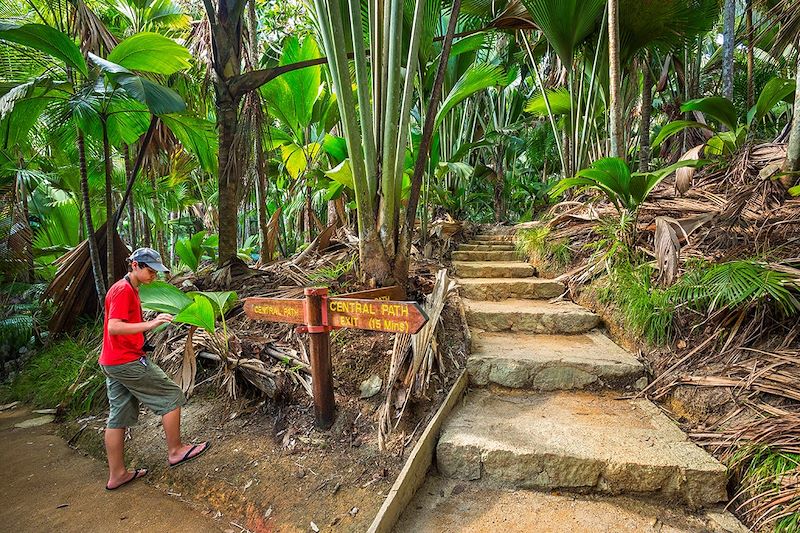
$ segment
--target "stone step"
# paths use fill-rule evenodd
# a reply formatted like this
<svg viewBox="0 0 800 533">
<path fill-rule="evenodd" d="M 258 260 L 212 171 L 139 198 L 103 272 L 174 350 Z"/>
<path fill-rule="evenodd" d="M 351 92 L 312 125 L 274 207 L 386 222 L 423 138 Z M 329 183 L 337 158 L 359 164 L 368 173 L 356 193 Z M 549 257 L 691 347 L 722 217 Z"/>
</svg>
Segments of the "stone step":
<svg viewBox="0 0 800 533">
<path fill-rule="evenodd" d="M 511 488 L 566 489 L 614 494 L 656 494 L 662 498 L 681 501 L 693 508 L 726 500 L 726 468 L 694 443 L 652 403 L 644 399 L 623 401 L 612 395 L 566 392 L 521 395 L 477 390 L 472 392 L 444 425 L 436 451 L 438 470 L 446 477 L 468 480 L 482 480 L 492 485 Z"/>
<path fill-rule="evenodd" d="M 480 386 L 495 384 L 512 388 L 521 388 L 544 391 L 608 387 L 620 390 L 637 388 L 642 389 L 646 383 L 643 365 L 634 357 L 597 330 L 581 335 L 530 335 L 519 333 L 496 333 L 482 332 L 473 337 L 472 352 L 466 363 L 472 384 Z"/>
<path fill-rule="evenodd" d="M 532 265 L 523 262 L 477 261 L 466 262 L 460 261 L 453 261 L 452 265 L 458 277 L 467 278 L 524 278 L 533 276 L 535 271 Z"/>
<path fill-rule="evenodd" d="M 509 298 L 528 299 L 545 299 L 554 298 L 564 293 L 565 288 L 562 283 L 551 280 L 531 277 L 532 278 L 464 278 L 459 280 L 460 292 L 463 298 L 478 300 L 500 300 Z"/>
<path fill-rule="evenodd" d="M 510 299 L 499 301 L 481 301 L 464 299 L 468 325 L 491 332 L 506 331 L 553 334 L 571 334 L 584 333 L 596 327 L 600 321 L 599 316 L 571 302 L 563 301 L 553 303 L 537 300 Z"/>
<path fill-rule="evenodd" d="M 473 237 L 473 240 L 481 241 L 498 242 L 513 242 L 514 238 L 514 234 L 478 234 Z"/>
<path fill-rule="evenodd" d="M 513 251 L 456 251 L 452 252 L 452 260 L 457 261 L 517 261 L 519 258 L 517 252 L 512 250 Z"/>
<path fill-rule="evenodd" d="M 514 251 L 516 247 L 512 244 L 498 243 L 467 243 L 458 245 L 458 251 Z"/>
<path fill-rule="evenodd" d="M 661 502 L 626 496 L 584 495 L 565 493 L 546 493 L 528 490 L 514 490 L 490 487 L 483 483 L 450 479 L 435 475 L 430 475 L 403 513 L 394 529 L 394 533 L 427 532 L 470 533 L 474 532 L 533 533 L 562 533 L 567 532 L 586 533 L 749 533 L 748 529 L 720 505 L 697 513 Z"/>
</svg>

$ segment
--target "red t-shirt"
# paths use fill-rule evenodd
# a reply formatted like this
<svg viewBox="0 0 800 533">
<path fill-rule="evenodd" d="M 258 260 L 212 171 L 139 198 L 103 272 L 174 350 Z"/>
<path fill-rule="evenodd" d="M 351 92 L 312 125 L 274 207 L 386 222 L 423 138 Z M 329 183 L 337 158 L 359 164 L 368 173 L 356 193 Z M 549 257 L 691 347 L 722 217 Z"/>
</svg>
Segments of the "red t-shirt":
<svg viewBox="0 0 800 533">
<path fill-rule="evenodd" d="M 105 308 L 103 342 L 99 363 L 107 366 L 125 364 L 136 360 L 143 356 L 144 337 L 143 333 L 123 335 L 110 335 L 108 331 L 108 323 L 111 318 L 118 319 L 128 323 L 139 323 L 143 321 L 140 299 L 138 293 L 124 277 L 115 283 L 108 291 L 105 300 Z"/>
</svg>

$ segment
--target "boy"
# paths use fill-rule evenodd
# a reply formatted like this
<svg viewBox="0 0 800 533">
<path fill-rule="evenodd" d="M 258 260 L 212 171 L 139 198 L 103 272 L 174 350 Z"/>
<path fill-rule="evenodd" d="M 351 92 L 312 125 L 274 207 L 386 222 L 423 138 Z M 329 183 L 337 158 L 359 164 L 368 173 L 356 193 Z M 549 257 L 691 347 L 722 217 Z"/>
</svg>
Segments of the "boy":
<svg viewBox="0 0 800 533">
<path fill-rule="evenodd" d="M 142 283 L 149 284 L 157 278 L 158 272 L 167 272 L 159 253 L 149 248 L 138 248 L 129 258 L 129 273 L 110 288 L 106 294 L 103 343 L 99 362 L 105 375 L 110 409 L 105 438 L 105 443 L 109 467 L 109 479 L 105 489 L 114 490 L 147 474 L 147 469 L 127 470 L 124 464 L 124 439 L 126 428 L 137 423 L 140 402 L 162 417 L 162 423 L 166 436 L 169 466 L 176 466 L 200 455 L 209 448 L 210 442 L 194 445 L 182 443 L 180 435 L 180 419 L 181 407 L 186 401 L 182 391 L 160 368 L 145 356 L 143 334 L 171 321 L 173 316 L 163 313 L 148 322 L 143 321 L 138 289 Z"/>
</svg>

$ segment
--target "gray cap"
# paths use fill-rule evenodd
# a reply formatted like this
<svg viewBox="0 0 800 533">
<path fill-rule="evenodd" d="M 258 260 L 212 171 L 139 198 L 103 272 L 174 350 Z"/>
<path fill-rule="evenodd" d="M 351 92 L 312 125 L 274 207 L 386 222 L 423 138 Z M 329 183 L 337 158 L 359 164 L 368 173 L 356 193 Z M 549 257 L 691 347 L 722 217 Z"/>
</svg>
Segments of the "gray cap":
<svg viewBox="0 0 800 533">
<path fill-rule="evenodd" d="M 131 255 L 129 259 L 138 263 L 142 263 L 156 271 L 167 272 L 170 270 L 163 265 L 161 255 L 154 249 L 144 247 L 135 250 Z"/>
</svg>

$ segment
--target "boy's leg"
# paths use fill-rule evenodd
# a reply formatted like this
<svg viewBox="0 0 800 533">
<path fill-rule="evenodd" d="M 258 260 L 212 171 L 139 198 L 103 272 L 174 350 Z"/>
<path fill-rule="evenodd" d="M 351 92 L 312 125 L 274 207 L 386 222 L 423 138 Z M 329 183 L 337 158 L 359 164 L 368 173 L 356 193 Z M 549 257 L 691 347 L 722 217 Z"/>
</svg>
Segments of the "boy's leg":
<svg viewBox="0 0 800 533">
<path fill-rule="evenodd" d="M 127 473 L 124 462 L 124 437 L 126 428 L 106 428 L 105 433 L 105 444 L 109 468 L 109 485 L 113 485 L 115 481 L 118 481 L 125 477 Z"/>
<path fill-rule="evenodd" d="M 170 464 L 175 464 L 186 458 L 190 458 L 203 452 L 207 447 L 209 443 L 205 443 L 198 445 L 186 444 L 182 443 L 180 433 L 180 420 L 181 408 L 179 407 L 162 416 L 162 425 L 165 432 L 168 450 L 168 460 Z"/>
<path fill-rule="evenodd" d="M 127 470 L 124 461 L 124 442 L 125 432 L 128 426 L 136 423 L 138 416 L 138 401 L 123 384 L 107 375 L 106 381 L 107 391 L 110 406 L 109 417 L 104 437 L 109 469 L 109 478 L 107 488 L 115 488 L 137 476 L 137 472 Z M 146 470 L 141 469 L 141 475 L 145 474 Z"/>
</svg>

